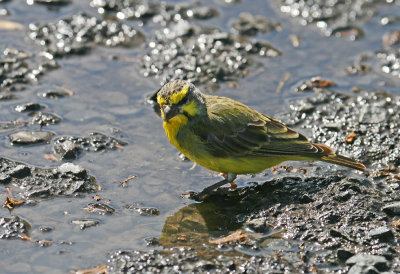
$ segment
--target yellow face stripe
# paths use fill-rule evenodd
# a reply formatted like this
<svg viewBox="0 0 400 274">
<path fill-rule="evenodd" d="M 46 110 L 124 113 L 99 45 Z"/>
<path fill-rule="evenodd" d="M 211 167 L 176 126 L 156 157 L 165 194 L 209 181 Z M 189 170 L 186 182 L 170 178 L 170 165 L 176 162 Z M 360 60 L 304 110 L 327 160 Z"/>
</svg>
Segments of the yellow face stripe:
<svg viewBox="0 0 400 274">
<path fill-rule="evenodd" d="M 158 95 L 157 98 L 157 103 L 162 106 L 167 104 L 167 101 L 165 99 Z"/>
<path fill-rule="evenodd" d="M 197 112 L 197 108 L 196 108 L 197 106 L 194 100 L 191 101 L 191 102 L 183 107 L 182 110 L 189 114 L 190 116 L 194 116 Z"/>
<path fill-rule="evenodd" d="M 170 104 L 176 104 L 178 103 L 185 97 L 189 90 L 189 85 L 187 85 L 180 90 L 180 91 L 175 93 L 170 96 L 169 101 Z"/>
</svg>

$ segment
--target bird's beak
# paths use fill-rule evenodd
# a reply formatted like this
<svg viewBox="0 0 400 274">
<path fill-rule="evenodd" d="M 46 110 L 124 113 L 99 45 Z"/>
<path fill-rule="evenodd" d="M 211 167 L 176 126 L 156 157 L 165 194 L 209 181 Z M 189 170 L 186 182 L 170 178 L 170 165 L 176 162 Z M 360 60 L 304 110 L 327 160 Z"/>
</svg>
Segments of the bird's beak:
<svg viewBox="0 0 400 274">
<path fill-rule="evenodd" d="M 162 109 L 164 114 L 163 116 L 164 120 L 168 122 L 169 120 L 175 116 L 180 112 L 180 108 L 178 106 L 174 105 L 164 105 Z"/>
</svg>

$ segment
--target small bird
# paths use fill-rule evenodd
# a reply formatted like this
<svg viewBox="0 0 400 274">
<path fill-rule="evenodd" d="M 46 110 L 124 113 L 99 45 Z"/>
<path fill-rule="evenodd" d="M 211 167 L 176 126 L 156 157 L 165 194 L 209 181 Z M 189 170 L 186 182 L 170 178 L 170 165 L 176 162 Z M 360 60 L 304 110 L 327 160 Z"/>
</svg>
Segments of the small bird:
<svg viewBox="0 0 400 274">
<path fill-rule="evenodd" d="M 164 129 L 171 144 L 173 145 L 189 159 L 208 169 L 225 174 L 225 179 L 203 190 L 197 197 L 201 197 L 209 193 L 216 188 L 225 184 L 233 182 L 238 174 L 255 174 L 288 160 L 300 160 L 323 161 L 360 170 L 366 170 L 364 165 L 352 159 L 334 153 L 332 149 L 326 145 L 309 142 L 305 136 L 289 128 L 277 120 L 261 113 L 235 100 L 225 97 L 204 94 L 191 83 L 183 80 L 174 80 L 161 87 L 157 94 L 157 102 L 160 107 Z"/>
</svg>

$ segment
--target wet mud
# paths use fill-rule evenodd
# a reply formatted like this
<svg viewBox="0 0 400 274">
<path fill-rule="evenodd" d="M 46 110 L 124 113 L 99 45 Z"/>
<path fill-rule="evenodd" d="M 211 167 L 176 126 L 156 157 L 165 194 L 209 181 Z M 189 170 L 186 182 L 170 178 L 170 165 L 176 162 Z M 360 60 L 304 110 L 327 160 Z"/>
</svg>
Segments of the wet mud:
<svg viewBox="0 0 400 274">
<path fill-rule="evenodd" d="M 146 253 L 117 252 L 110 257 L 110 270 L 134 272 L 138 270 L 149 271 L 175 272 L 192 270 L 193 264 L 201 271 L 217 271 L 294 272 L 301 271 L 308 272 L 321 271 L 325 272 L 348 271 L 355 273 L 377 273 L 381 271 L 400 271 L 398 248 L 399 231 L 398 197 L 400 193 L 398 167 L 398 153 L 391 153 L 399 149 L 398 132 L 399 115 L 390 115 L 399 112 L 399 97 L 376 91 L 366 92 L 349 95 L 327 89 L 315 88 L 314 95 L 291 104 L 291 114 L 282 114 L 282 120 L 299 130 L 303 128 L 312 131 L 314 140 L 328 144 L 344 155 L 351 155 L 368 166 L 367 172 L 350 172 L 340 167 L 325 165 L 317 165 L 313 167 L 290 165 L 282 166 L 266 172 L 273 179 L 236 190 L 220 189 L 200 204 L 193 204 L 183 208 L 167 219 L 157 244 L 165 247 L 182 246 L 196 247 L 196 252 L 189 248 L 179 252 L 183 263 L 176 265 L 173 260 L 177 250 L 157 251 Z M 229 241 L 217 246 L 210 244 L 210 239 L 224 236 L 240 228 L 248 234 L 245 240 Z M 346 142 L 346 135 L 355 132 L 354 139 Z M 170 258 L 171 264 L 162 263 Z M 152 260 L 140 260 L 148 257 Z M 192 264 L 185 262 L 192 260 Z"/>
<path fill-rule="evenodd" d="M 286 272 L 359 273 L 400 272 L 399 248 L 400 226 L 400 136 L 400 68 L 399 1 L 270 1 L 254 1 L 254 6 L 240 1 L 207 1 L 188 3 L 139 0 L 120 1 L 110 0 L 84 2 L 48 0 L 44 1 L 28 1 L 21 7 L 14 1 L 0 1 L 0 55 L 0 196 L 3 206 L 0 212 L 0 238 L 4 247 L 0 257 L 5 273 L 17 272 L 50 273 L 74 271 L 99 266 L 92 271 L 115 273 L 160 272 L 165 273 L 208 272 L 279 273 Z M 192 189 L 198 190 L 220 179 L 180 156 L 170 147 L 162 130 L 154 95 L 162 83 L 179 78 L 190 80 L 205 92 L 216 93 L 237 99 L 279 119 L 316 142 L 327 144 L 340 154 L 350 156 L 368 166 L 364 173 L 321 163 L 288 162 L 257 175 L 238 178 L 238 189 L 219 188 L 202 202 L 191 201 L 184 193 Z"/>
</svg>

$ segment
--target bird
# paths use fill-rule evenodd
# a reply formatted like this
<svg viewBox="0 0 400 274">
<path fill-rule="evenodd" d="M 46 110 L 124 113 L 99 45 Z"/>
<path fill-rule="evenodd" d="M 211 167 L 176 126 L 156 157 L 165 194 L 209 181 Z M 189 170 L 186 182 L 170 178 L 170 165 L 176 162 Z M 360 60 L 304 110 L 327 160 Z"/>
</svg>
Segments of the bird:
<svg viewBox="0 0 400 274">
<path fill-rule="evenodd" d="M 238 101 L 226 97 L 204 94 L 192 83 L 179 79 L 168 82 L 159 89 L 156 94 L 156 100 L 159 106 L 163 123 L 163 127 L 170 143 L 188 158 L 194 162 L 210 170 L 222 173 L 225 179 L 206 188 L 201 192 L 192 196 L 196 198 L 200 198 L 210 194 L 215 189 L 225 184 L 232 183 L 239 174 L 255 174 L 289 160 L 308 161 L 322 161 L 363 171 L 367 168 L 362 164 L 350 158 L 336 154 L 330 146 L 311 142 L 303 135 L 288 127 L 276 119 L 261 113 L 254 109 Z"/>
</svg>

